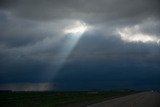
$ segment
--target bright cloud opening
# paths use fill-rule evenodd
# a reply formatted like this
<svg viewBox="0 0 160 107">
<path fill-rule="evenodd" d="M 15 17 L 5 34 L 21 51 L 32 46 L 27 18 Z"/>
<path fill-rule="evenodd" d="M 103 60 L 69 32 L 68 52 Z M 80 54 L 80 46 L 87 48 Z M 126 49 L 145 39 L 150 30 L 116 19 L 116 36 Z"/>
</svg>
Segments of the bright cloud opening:
<svg viewBox="0 0 160 107">
<path fill-rule="evenodd" d="M 83 22 L 79 21 L 77 21 L 72 24 L 68 26 L 64 29 L 64 33 L 67 34 L 75 34 L 73 35 L 79 34 L 83 34 L 88 28 L 87 24 Z"/>
<path fill-rule="evenodd" d="M 137 25 L 133 27 L 126 27 L 121 29 L 117 29 L 117 32 L 120 36 L 123 41 L 130 42 L 140 42 L 144 43 L 153 42 L 159 43 L 158 40 L 159 42 L 160 38 L 159 39 L 156 35 L 146 34 L 142 32 L 141 33 L 140 26 Z"/>
</svg>

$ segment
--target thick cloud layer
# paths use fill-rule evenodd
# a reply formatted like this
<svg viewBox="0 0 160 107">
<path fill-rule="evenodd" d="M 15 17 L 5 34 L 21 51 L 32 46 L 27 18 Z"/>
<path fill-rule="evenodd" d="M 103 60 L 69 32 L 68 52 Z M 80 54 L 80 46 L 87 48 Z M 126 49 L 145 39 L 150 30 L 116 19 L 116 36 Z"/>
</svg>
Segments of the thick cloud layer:
<svg viewBox="0 0 160 107">
<path fill-rule="evenodd" d="M 134 19 L 139 21 L 141 19 L 145 18 L 149 16 L 155 16 L 159 17 L 159 1 L 157 0 L 140 0 L 142 1 L 136 0 L 132 1 L 124 0 L 111 0 L 113 1 L 105 0 L 101 0 L 97 2 L 97 0 L 77 0 L 79 1 L 71 0 L 67 1 L 63 0 L 44 0 L 46 1 L 40 0 L 14 0 L 16 1 L 8 0 L 1 0 L 1 5 L 2 9 L 6 9 L 12 12 L 15 16 L 20 17 L 33 19 L 38 20 L 38 19 L 43 20 L 64 19 L 68 18 L 81 19 L 88 19 L 95 23 L 97 21 L 96 20 L 101 22 L 105 21 L 127 19 L 129 20 Z"/>
<path fill-rule="evenodd" d="M 160 18 L 159 14 L 160 10 L 159 4 L 160 4 L 159 0 L 82 0 L 1 0 L 0 3 L 0 76 L 0 83 L 6 84 L 10 83 L 9 85 L 13 83 L 41 83 L 45 82 L 58 84 L 59 89 L 82 89 L 103 88 L 108 89 L 119 88 L 160 89 L 159 85 L 160 69 L 159 65 L 160 61 Z M 65 34 L 65 29 L 75 26 L 77 22 L 82 23 L 81 30 L 85 24 L 88 28 L 80 37 L 76 36 L 72 36 L 72 34 Z"/>
</svg>

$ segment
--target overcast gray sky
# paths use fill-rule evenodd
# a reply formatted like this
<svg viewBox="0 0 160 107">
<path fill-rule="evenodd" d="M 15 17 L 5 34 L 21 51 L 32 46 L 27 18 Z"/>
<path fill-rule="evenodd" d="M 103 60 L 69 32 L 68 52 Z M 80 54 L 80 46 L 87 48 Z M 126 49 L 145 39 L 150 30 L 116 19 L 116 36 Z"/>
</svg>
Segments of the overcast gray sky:
<svg viewBox="0 0 160 107">
<path fill-rule="evenodd" d="M 160 4 L 159 0 L 1 0 L 0 3 L 0 85 L 0 89 L 13 89 L 12 87 L 17 84 L 17 90 L 23 89 L 19 85 L 25 84 L 29 87 L 42 87 L 41 89 L 45 90 L 45 87 L 51 89 L 50 84 L 55 88 L 60 89 L 115 89 L 129 88 L 138 89 L 160 89 L 160 30 Z M 37 86 L 31 86 L 36 84 L 37 82 Z"/>
</svg>

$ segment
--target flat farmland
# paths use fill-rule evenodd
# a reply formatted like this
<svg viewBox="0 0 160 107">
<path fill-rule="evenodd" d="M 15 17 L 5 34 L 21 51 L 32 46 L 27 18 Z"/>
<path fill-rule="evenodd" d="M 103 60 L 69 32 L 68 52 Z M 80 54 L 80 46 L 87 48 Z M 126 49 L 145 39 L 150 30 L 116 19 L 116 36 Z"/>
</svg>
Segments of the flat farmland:
<svg viewBox="0 0 160 107">
<path fill-rule="evenodd" d="M 48 92 L 0 92 L 0 107 L 84 107 L 88 105 L 89 105 L 106 100 L 129 95 L 137 92 L 127 91 L 73 91 L 67 92 L 69 91 L 63 92 L 58 92 L 50 91 Z"/>
</svg>

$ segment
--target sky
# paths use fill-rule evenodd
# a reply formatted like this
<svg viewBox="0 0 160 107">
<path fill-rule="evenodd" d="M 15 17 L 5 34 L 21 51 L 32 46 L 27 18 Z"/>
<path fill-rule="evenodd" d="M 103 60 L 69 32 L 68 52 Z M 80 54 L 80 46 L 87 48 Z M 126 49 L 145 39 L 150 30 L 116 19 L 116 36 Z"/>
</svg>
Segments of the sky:
<svg viewBox="0 0 160 107">
<path fill-rule="evenodd" d="M 129 89 L 146 90 L 154 89 L 156 90 L 160 89 L 160 11 L 160 4 L 159 0 L 0 0 L 0 90 L 24 90 L 28 91 L 33 90 L 95 90 Z"/>
</svg>

